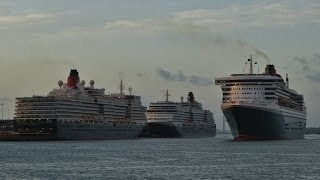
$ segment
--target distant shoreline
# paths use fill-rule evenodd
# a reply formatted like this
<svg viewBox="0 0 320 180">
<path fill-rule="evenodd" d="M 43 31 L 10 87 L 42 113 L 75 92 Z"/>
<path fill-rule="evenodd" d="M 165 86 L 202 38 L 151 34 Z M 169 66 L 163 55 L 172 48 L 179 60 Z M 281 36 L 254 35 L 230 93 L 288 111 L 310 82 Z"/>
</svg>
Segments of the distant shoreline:
<svg viewBox="0 0 320 180">
<path fill-rule="evenodd" d="M 309 127 L 311 128 L 307 128 L 306 127 L 305 134 L 320 134 L 320 127 Z"/>
</svg>

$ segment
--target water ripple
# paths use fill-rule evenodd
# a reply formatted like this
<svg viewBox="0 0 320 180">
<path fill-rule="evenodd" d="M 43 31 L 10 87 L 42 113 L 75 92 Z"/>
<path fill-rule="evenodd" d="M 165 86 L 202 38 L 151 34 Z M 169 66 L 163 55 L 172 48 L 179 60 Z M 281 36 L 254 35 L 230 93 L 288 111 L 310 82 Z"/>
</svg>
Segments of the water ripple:
<svg viewBox="0 0 320 180">
<path fill-rule="evenodd" d="M 319 136 L 307 136 L 305 140 L 258 141 L 246 142 L 240 142 L 230 141 L 230 136 L 223 135 L 215 138 L 185 139 L 146 139 L 99 141 L 66 141 L 44 142 L 0 142 L 0 179 L 7 179 L 317 179 L 320 174 L 320 140 Z"/>
</svg>

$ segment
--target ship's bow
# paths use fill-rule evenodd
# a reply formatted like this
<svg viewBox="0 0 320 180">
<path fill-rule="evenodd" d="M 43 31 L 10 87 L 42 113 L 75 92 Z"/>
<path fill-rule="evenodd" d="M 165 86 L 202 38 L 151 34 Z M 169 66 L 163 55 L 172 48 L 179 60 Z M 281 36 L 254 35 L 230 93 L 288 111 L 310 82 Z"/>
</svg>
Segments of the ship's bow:
<svg viewBox="0 0 320 180">
<path fill-rule="evenodd" d="M 227 120 L 232 133 L 235 140 L 248 140 L 277 139 L 281 139 L 285 138 L 284 126 L 285 124 L 283 118 L 280 113 L 275 110 L 258 107 L 253 107 L 241 105 L 229 105 L 231 106 L 226 106 L 222 108 L 224 114 Z"/>
</svg>

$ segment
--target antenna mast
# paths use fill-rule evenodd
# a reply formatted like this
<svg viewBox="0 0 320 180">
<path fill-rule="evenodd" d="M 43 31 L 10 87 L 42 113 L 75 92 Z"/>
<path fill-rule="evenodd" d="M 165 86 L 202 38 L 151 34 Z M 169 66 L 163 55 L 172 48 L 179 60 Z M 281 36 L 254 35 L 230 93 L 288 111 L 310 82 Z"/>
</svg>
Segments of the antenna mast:
<svg viewBox="0 0 320 180">
<path fill-rule="evenodd" d="M 248 60 L 250 63 L 250 69 L 249 74 L 253 74 L 253 60 L 252 55 L 250 55 L 250 59 Z"/>
<path fill-rule="evenodd" d="M 126 88 L 124 87 L 122 79 L 121 78 L 120 87 L 120 94 L 124 94 L 123 90 Z"/>
<path fill-rule="evenodd" d="M 167 88 L 165 96 L 166 98 L 166 102 L 168 102 L 169 101 L 169 97 L 170 95 L 168 90 Z"/>
<path fill-rule="evenodd" d="M 132 87 L 129 87 L 129 95 L 132 95 Z"/>
</svg>

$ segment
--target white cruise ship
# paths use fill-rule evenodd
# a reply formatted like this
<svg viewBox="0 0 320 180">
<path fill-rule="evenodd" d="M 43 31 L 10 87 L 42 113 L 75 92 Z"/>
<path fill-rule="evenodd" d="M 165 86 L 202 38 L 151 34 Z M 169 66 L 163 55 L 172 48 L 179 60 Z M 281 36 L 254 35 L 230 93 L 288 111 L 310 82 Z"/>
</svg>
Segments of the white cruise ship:
<svg viewBox="0 0 320 180">
<path fill-rule="evenodd" d="M 43 140 L 52 139 L 107 139 L 130 138 L 136 138 L 147 122 L 145 114 L 146 108 L 141 105 L 141 101 L 139 96 L 131 95 L 132 88 L 129 95 L 123 94 L 124 87 L 121 80 L 120 93 L 107 95 L 105 93 L 105 89 L 98 89 L 94 87 L 94 81 L 90 81 L 90 86 L 86 86 L 84 81 L 80 81 L 78 70 L 72 70 L 66 84 L 61 81 L 57 82 L 60 88 L 54 89 L 46 96 L 20 97 L 16 98 L 16 108 L 14 122 L 14 132 L 17 139 Z"/>
<path fill-rule="evenodd" d="M 238 140 L 281 139 L 303 139 L 306 125 L 306 107 L 304 101 L 303 95 L 299 94 L 294 90 L 289 88 L 289 79 L 287 74 L 286 81 L 278 74 L 276 72 L 274 65 L 267 65 L 263 74 L 253 74 L 253 62 L 252 57 L 248 61 L 250 68 L 250 72 L 247 74 L 233 74 L 229 77 L 217 78 L 215 82 L 216 84 L 221 86 L 223 93 L 222 105 L 221 107 L 232 132 L 234 139 Z"/>
<path fill-rule="evenodd" d="M 146 136 L 157 137 L 204 137 L 215 136 L 216 132 L 216 126 L 215 121 L 213 117 L 213 113 L 208 110 L 204 110 L 201 104 L 196 101 L 192 92 L 189 92 L 188 96 L 188 100 L 185 102 L 183 101 L 183 97 L 181 97 L 181 102 L 175 102 L 169 101 L 169 93 L 167 89 L 166 97 L 166 101 L 159 101 L 154 103 L 150 103 L 149 109 L 147 111 L 147 119 L 148 123 L 146 127 L 145 132 Z"/>
</svg>

